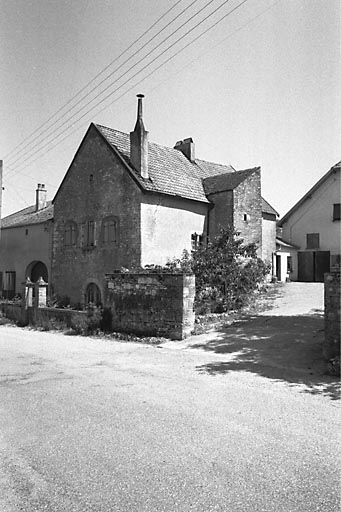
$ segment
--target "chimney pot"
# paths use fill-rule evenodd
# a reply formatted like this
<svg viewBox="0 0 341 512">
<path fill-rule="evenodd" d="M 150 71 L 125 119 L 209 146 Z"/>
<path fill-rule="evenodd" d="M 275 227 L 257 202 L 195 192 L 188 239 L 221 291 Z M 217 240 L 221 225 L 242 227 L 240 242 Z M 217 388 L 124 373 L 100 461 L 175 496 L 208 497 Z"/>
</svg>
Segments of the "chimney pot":
<svg viewBox="0 0 341 512">
<path fill-rule="evenodd" d="M 133 132 L 130 132 L 130 158 L 131 162 L 134 167 L 139 173 L 143 178 L 148 178 L 148 133 L 145 129 L 143 121 L 143 108 L 142 101 L 145 95 L 141 94 L 138 94 L 137 119 L 134 130 Z"/>
<path fill-rule="evenodd" d="M 46 199 L 47 193 L 45 186 L 46 185 L 38 183 L 36 191 L 36 211 L 38 211 L 46 207 L 47 201 Z"/>
</svg>

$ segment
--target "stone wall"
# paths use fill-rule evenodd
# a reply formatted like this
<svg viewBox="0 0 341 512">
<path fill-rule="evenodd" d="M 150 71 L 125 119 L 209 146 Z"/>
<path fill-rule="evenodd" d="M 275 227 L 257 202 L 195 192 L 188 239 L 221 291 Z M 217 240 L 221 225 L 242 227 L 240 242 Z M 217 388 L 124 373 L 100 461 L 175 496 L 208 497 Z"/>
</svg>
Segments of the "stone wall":
<svg viewBox="0 0 341 512">
<path fill-rule="evenodd" d="M 91 126 L 80 147 L 68 171 L 54 200 L 54 236 L 53 243 L 52 276 L 53 293 L 62 296 L 68 296 L 73 304 L 84 303 L 84 295 L 87 284 L 95 283 L 103 294 L 105 286 L 105 274 L 121 268 L 140 265 L 141 242 L 140 229 L 140 208 L 141 192 L 122 162 L 113 152 L 93 125 Z M 115 218 L 117 223 L 116 237 L 114 241 L 106 242 L 103 236 L 104 220 L 108 218 Z M 65 245 L 65 228 L 71 220 L 75 225 L 75 244 Z M 89 244 L 87 238 L 90 223 L 92 223 L 94 236 L 93 243 Z"/>
<path fill-rule="evenodd" d="M 74 327 L 78 325 L 82 326 L 85 325 L 87 315 L 87 311 L 79 311 L 68 309 L 41 307 L 37 308 L 33 307 L 25 308 L 23 305 L 4 302 L 0 304 L 0 310 L 6 318 L 8 318 L 14 321 L 20 325 L 33 325 L 37 327 L 48 328 L 67 328 Z"/>
<path fill-rule="evenodd" d="M 325 275 L 324 285 L 325 295 L 325 336 L 323 348 L 323 354 L 326 359 L 330 359 L 340 355 L 340 325 L 341 321 L 340 308 L 340 267 L 333 270 L 329 273 Z"/>
<path fill-rule="evenodd" d="M 258 252 L 259 257 L 262 257 L 262 210 L 260 169 L 253 172 L 249 177 L 242 181 L 234 191 L 234 202 L 233 206 L 234 210 L 234 227 L 241 235 L 245 243 L 255 243 L 259 249 Z"/>
<path fill-rule="evenodd" d="M 195 276 L 169 274 L 116 273 L 107 275 L 107 288 L 105 302 L 105 307 L 111 316 L 111 327 L 112 331 L 132 332 L 140 335 L 151 336 L 164 336 L 173 339 L 182 339 L 189 336 L 194 326 L 194 316 Z"/>
</svg>

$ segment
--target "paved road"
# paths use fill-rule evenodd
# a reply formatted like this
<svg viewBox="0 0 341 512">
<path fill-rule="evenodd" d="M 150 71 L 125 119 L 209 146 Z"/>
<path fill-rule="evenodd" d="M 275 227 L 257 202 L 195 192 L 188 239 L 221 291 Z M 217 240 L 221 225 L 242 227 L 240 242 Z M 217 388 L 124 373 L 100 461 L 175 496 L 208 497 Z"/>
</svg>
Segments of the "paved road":
<svg viewBox="0 0 341 512">
<path fill-rule="evenodd" d="M 338 479 L 340 473 L 337 438 L 339 417 L 337 396 L 329 391 L 335 383 L 319 374 L 317 381 L 290 380 L 283 374 L 276 378 L 257 366 L 227 369 L 224 365 L 232 349 L 226 337 L 225 351 L 206 349 L 201 342 L 186 346 L 166 344 L 161 348 L 33 331 L 0 325 L 0 511 L 98 512 L 193 511 L 335 512 L 339 510 Z M 211 365 L 222 365 L 223 371 L 206 371 Z M 244 349 L 233 347 L 236 360 Z M 243 340 L 243 348 L 249 352 L 253 350 Z"/>
</svg>

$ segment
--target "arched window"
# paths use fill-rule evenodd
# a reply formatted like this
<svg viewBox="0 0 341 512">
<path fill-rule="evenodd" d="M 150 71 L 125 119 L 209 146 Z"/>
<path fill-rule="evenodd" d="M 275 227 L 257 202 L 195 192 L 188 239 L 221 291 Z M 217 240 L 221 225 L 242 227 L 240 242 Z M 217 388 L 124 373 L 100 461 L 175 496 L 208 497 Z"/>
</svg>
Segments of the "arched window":
<svg viewBox="0 0 341 512">
<path fill-rule="evenodd" d="M 72 246 L 76 245 L 77 241 L 77 227 L 76 223 L 70 221 L 66 223 L 64 233 L 64 245 L 67 246 Z"/>
<path fill-rule="evenodd" d="M 101 306 L 101 293 L 98 286 L 94 283 L 89 283 L 86 289 L 85 298 L 86 305 L 87 304 L 93 304 L 97 306 Z"/>
<path fill-rule="evenodd" d="M 113 217 L 108 217 L 104 219 L 103 218 L 102 227 L 102 243 L 104 244 L 108 244 L 117 243 L 118 241 L 118 223 L 117 218 Z"/>
</svg>

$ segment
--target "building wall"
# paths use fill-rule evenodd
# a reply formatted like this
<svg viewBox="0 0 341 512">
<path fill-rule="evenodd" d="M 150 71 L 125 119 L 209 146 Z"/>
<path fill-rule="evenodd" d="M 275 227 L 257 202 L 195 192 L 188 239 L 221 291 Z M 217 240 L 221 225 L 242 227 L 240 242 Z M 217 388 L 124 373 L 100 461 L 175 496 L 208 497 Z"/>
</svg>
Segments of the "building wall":
<svg viewBox="0 0 341 512">
<path fill-rule="evenodd" d="M 288 242 L 298 247 L 299 250 L 303 251 L 307 250 L 306 241 L 306 235 L 309 233 L 319 233 L 320 237 L 320 245 L 319 250 L 330 251 L 332 255 L 337 255 L 341 253 L 340 240 L 340 221 L 333 222 L 333 203 L 340 203 L 340 191 L 341 187 L 340 178 L 340 170 L 333 174 L 312 194 L 311 198 L 306 200 L 290 217 L 283 225 L 283 239 Z"/>
<path fill-rule="evenodd" d="M 182 199 L 153 194 L 144 194 L 142 198 L 141 207 L 141 265 L 153 264 L 164 265 L 169 260 L 175 258 L 180 258 L 184 250 L 191 251 L 191 234 L 196 233 L 200 235 L 206 232 L 205 222 L 208 206 L 206 204 Z"/>
<path fill-rule="evenodd" d="M 272 219 L 262 217 L 262 252 L 261 257 L 264 261 L 272 263 L 273 259 L 273 255 L 276 250 L 276 218 L 274 214 Z"/>
<path fill-rule="evenodd" d="M 233 212 L 235 229 L 240 232 L 245 243 L 253 243 L 257 244 L 259 257 L 262 257 L 262 210 L 261 189 L 260 170 L 256 170 L 255 172 L 236 187 L 234 191 Z M 245 221 L 245 214 L 247 218 Z"/>
<path fill-rule="evenodd" d="M 40 261 L 46 265 L 48 272 L 48 279 L 50 282 L 51 272 L 51 252 L 53 228 L 53 222 L 49 221 L 44 223 L 29 225 L 20 227 L 4 228 L 1 230 L 0 251 L 0 271 L 3 275 L 7 272 L 15 272 L 16 289 L 15 290 L 16 294 L 22 293 L 23 283 L 26 279 L 28 270 L 30 270 L 34 263 Z"/>
<path fill-rule="evenodd" d="M 52 271 L 54 293 L 69 297 L 73 303 L 83 302 L 87 285 L 92 282 L 100 288 L 102 298 L 104 295 L 105 281 L 104 275 L 122 267 L 140 265 L 140 200 L 141 192 L 122 162 L 107 145 L 95 128 L 91 127 L 76 155 L 54 201 L 54 216 L 55 222 Z M 103 219 L 110 216 L 117 220 L 118 229 L 117 242 L 108 244 L 103 243 Z M 71 220 L 77 225 L 77 241 L 75 246 L 66 247 L 64 241 L 66 223 Z M 87 224 L 90 220 L 94 222 L 94 246 L 87 246 Z"/>
<path fill-rule="evenodd" d="M 234 222 L 233 211 L 233 190 L 226 190 L 228 191 L 219 192 L 212 194 L 208 196 L 209 200 L 214 204 L 209 211 L 208 215 L 209 221 L 208 223 L 209 227 L 209 238 L 212 240 L 218 235 L 221 228 L 233 227 Z"/>
</svg>

